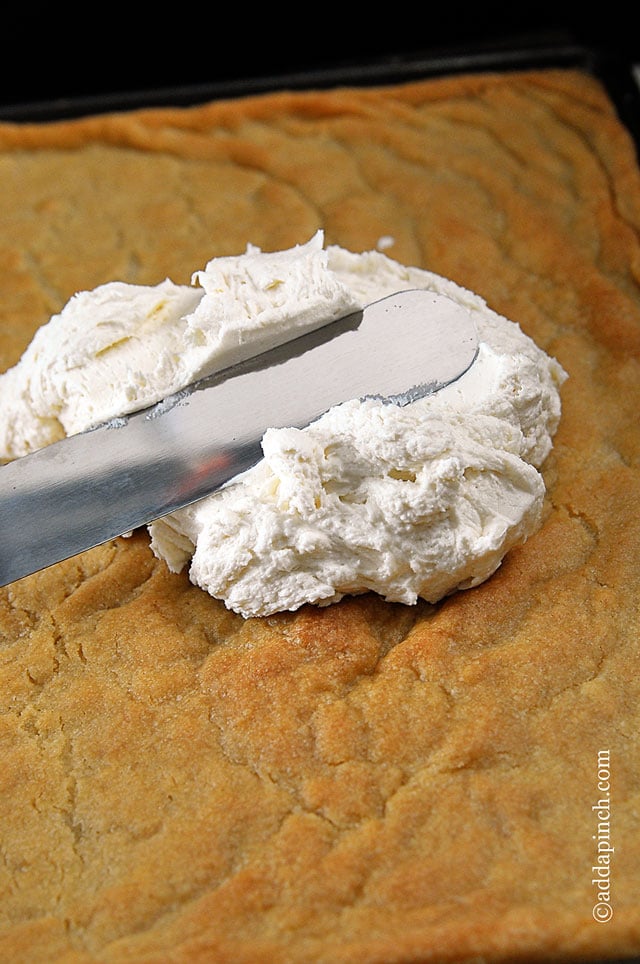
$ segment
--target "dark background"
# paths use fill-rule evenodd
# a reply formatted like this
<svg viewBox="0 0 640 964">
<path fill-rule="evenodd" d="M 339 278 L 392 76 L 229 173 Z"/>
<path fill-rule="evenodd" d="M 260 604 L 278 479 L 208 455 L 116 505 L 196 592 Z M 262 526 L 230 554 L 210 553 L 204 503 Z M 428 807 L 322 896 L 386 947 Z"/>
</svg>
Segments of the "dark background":
<svg viewBox="0 0 640 964">
<path fill-rule="evenodd" d="M 161 92 L 195 86 L 218 87 L 223 94 L 239 92 L 277 77 L 355 70 L 372 63 L 391 69 L 407 60 L 445 58 L 446 65 L 459 65 L 458 57 L 485 53 L 505 59 L 522 50 L 566 49 L 568 44 L 592 50 L 611 64 L 640 60 L 639 34 L 629 5 L 601 0 L 597 6 L 550 4 L 429 2 L 410 7 L 396 0 L 375 6 L 344 4 L 336 7 L 307 3 L 291 7 L 269 4 L 255 7 L 239 4 L 181 5 L 175 1 L 166 7 L 150 6 L 143 16 L 135 4 L 79 6 L 69 11 L 50 5 L 41 10 L 18 4 L 2 17 L 3 52 L 0 61 L 0 116 L 21 118 L 15 107 L 78 98 L 116 98 L 136 92 L 153 92 L 157 102 L 167 98 Z"/>
</svg>

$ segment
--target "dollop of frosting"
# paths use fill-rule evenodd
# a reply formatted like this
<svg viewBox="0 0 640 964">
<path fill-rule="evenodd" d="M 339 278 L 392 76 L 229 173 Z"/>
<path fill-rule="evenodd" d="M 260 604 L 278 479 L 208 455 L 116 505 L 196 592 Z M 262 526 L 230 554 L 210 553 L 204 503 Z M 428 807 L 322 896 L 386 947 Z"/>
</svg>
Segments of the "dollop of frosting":
<svg viewBox="0 0 640 964">
<path fill-rule="evenodd" d="M 359 306 L 345 285 L 327 267 L 328 255 L 320 232 L 305 244 L 267 255 L 251 244 L 243 255 L 215 258 L 193 275 L 191 285 L 178 285 L 167 279 L 152 287 L 114 281 L 77 294 L 37 332 L 16 366 L 0 376 L 0 458 L 6 460 L 24 455 L 54 441 L 159 402 L 197 380 L 262 351 L 353 311 Z"/>
<path fill-rule="evenodd" d="M 151 288 L 114 283 L 78 295 L 37 334 L 18 365 L 0 377 L 0 453 L 10 459 L 61 437 L 161 400 L 199 378 L 261 350 L 405 288 L 425 288 L 471 308 L 480 340 L 478 356 L 464 376 L 440 391 L 402 407 L 371 400 L 352 400 L 335 407 L 306 428 L 268 429 L 264 436 L 262 461 L 212 495 L 149 526 L 153 551 L 176 573 L 188 566 L 191 581 L 248 618 L 313 604 L 328 605 L 347 595 L 373 591 L 390 601 L 414 604 L 420 597 L 434 603 L 455 590 L 475 587 L 493 574 L 510 548 L 525 541 L 539 527 L 545 488 L 540 469 L 550 451 L 561 414 L 560 388 L 567 374 L 514 323 L 490 309 L 481 297 L 436 274 L 393 261 L 380 251 L 353 253 L 337 246 L 325 247 L 321 231 L 307 243 L 283 252 L 266 253 L 250 246 L 242 256 L 214 259 L 184 287 L 168 281 Z"/>
</svg>

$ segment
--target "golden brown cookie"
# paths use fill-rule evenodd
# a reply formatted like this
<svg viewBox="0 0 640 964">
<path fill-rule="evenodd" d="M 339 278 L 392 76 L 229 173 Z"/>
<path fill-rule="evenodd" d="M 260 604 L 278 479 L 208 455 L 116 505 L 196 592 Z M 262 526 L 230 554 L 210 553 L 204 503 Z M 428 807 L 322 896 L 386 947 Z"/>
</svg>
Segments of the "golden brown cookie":
<svg viewBox="0 0 640 964">
<path fill-rule="evenodd" d="M 361 252 L 391 237 L 393 259 L 440 273 L 481 294 L 493 308 L 513 319 L 566 369 L 562 422 L 545 473 L 548 491 L 544 525 L 487 583 L 432 606 L 403 607 L 367 596 L 260 620 L 244 620 L 154 559 L 144 534 L 116 541 L 0 590 L 0 962 L 207 964 L 572 960 L 640 953 L 640 658 L 639 647 L 640 173 L 633 144 L 599 82 L 582 72 L 553 71 L 444 78 L 391 87 L 275 93 L 182 109 L 157 108 L 48 124 L 0 124 L 0 368 L 15 364 L 34 333 L 75 292 L 108 281 L 188 281 L 193 267 L 252 243 L 269 250 L 304 242 L 320 227 L 328 241 Z"/>
</svg>

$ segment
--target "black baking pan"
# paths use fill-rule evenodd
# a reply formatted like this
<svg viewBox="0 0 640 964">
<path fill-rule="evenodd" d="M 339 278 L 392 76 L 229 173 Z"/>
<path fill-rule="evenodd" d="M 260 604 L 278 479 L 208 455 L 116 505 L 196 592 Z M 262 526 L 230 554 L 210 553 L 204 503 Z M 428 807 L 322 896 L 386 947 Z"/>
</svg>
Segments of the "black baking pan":
<svg viewBox="0 0 640 964">
<path fill-rule="evenodd" d="M 586 42 L 562 31 L 547 33 L 480 40 L 470 45 L 450 45 L 379 54 L 372 58 L 360 55 L 336 61 L 328 57 L 317 65 L 298 70 L 277 69 L 265 74 L 238 74 L 228 67 L 224 77 L 208 81 L 178 83 L 166 81 L 181 70 L 178 62 L 173 73 L 140 70 L 136 77 L 139 84 L 126 89 L 95 89 L 117 82 L 118 76 L 101 77 L 90 75 L 52 84 L 53 96 L 41 96 L 47 84 L 30 88 L 30 95 L 11 98 L 11 90 L 5 86 L 0 99 L 0 121 L 21 123 L 54 121 L 109 112 L 161 106 L 190 106 L 212 100 L 253 95 L 280 89 L 300 90 L 363 85 L 400 83 L 412 80 L 472 72 L 564 68 L 581 69 L 597 77 L 606 89 L 622 121 L 631 133 L 640 153 L 640 50 L 624 44 Z"/>
</svg>

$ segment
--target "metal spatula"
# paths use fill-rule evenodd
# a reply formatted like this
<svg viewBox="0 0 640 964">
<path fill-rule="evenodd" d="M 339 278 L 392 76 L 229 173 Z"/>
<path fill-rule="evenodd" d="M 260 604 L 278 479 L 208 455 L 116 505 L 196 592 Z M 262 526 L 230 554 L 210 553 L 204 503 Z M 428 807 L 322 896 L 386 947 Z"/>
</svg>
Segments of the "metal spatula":
<svg viewBox="0 0 640 964">
<path fill-rule="evenodd" d="M 433 292 L 411 289 L 382 299 L 356 313 L 211 376 L 152 407 L 53 444 L 40 451 L 0 467 L 0 585 L 4 585 L 145 524 L 208 495 L 261 459 L 261 439 L 267 427 L 306 426 L 336 404 L 355 398 L 375 397 L 404 406 L 455 381 L 473 364 L 479 346 L 471 310 Z"/>
</svg>

